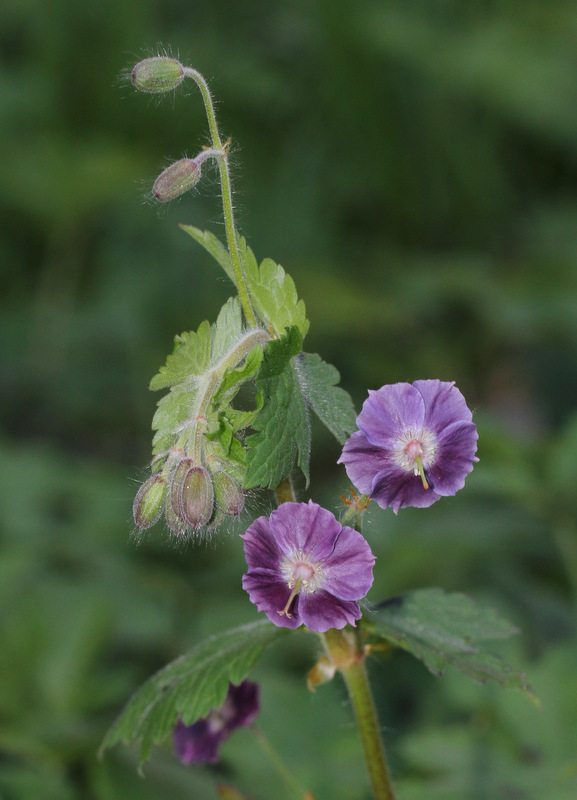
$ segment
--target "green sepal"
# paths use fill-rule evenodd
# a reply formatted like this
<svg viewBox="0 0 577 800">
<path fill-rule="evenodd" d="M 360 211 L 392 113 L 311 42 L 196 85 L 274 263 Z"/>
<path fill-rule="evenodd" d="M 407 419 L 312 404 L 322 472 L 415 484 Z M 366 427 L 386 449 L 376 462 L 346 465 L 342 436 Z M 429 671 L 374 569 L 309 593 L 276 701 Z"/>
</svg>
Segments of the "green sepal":
<svg viewBox="0 0 577 800">
<path fill-rule="evenodd" d="M 290 473 L 296 464 L 303 472 L 307 485 L 309 480 L 310 426 L 307 407 L 301 389 L 296 371 L 294 357 L 300 353 L 302 341 L 299 329 L 294 325 L 282 338 L 270 341 L 266 347 L 262 364 L 255 382 L 259 393 L 259 404 L 263 407 L 253 423 L 254 433 L 247 438 L 247 472 L 245 478 L 245 488 L 261 487 L 266 488 L 276 488 Z"/>
<path fill-rule="evenodd" d="M 446 594 L 439 588 L 410 592 L 391 599 L 372 609 L 364 626 L 372 643 L 378 642 L 392 644 L 409 652 L 424 663 L 433 674 L 441 676 L 448 664 L 480 683 L 491 680 L 504 687 L 522 689 L 532 694 L 524 675 L 481 646 L 484 641 L 507 638 L 519 632 L 492 609 L 480 606 L 467 596 L 458 593 Z"/>
<path fill-rule="evenodd" d="M 225 700 L 230 683 L 239 684 L 268 647 L 287 633 L 287 629 L 274 626 L 267 619 L 255 622 L 214 636 L 169 664 L 149 679 L 132 697 L 121 714 L 106 734 L 100 749 L 101 757 L 105 750 L 118 743 L 138 743 L 140 750 L 140 764 L 147 760 L 154 745 L 160 744 L 173 729 L 179 717 L 187 726 L 208 715 L 211 710 L 219 708 Z"/>
</svg>

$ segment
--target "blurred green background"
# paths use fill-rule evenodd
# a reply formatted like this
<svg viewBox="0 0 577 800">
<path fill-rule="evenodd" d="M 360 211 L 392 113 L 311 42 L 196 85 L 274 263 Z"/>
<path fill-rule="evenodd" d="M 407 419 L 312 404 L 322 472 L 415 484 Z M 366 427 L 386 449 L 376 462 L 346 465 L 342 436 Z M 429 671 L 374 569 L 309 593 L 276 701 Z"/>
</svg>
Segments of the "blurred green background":
<svg viewBox="0 0 577 800">
<path fill-rule="evenodd" d="M 131 502 L 150 456 L 150 423 L 157 399 L 146 387 L 179 333 L 215 316 L 232 289 L 207 255 L 176 227 L 181 221 L 222 234 L 215 176 L 202 181 L 199 192 L 159 213 L 143 199 L 154 178 L 169 160 L 196 153 L 208 140 L 202 105 L 194 86 L 159 101 L 135 93 L 118 75 L 142 57 L 166 47 L 211 80 L 223 134 L 232 136 L 238 225 L 259 257 L 272 256 L 293 275 L 312 323 L 305 348 L 336 364 L 359 409 L 369 387 L 421 378 L 454 379 L 476 412 L 480 460 L 464 491 L 424 511 L 370 512 L 366 534 L 378 559 L 372 601 L 409 589 L 437 585 L 490 603 L 515 622 L 523 633 L 500 651 L 526 673 L 542 703 L 540 712 L 518 693 L 470 684 L 450 670 L 440 681 L 403 653 L 371 665 L 381 717 L 401 800 L 573 799 L 577 780 L 577 531 L 577 7 L 572 0 L 246 0 L 104 0 L 88 5 L 68 0 L 4 0 L 0 7 L 1 316 L 0 333 L 0 800 L 89 800 L 215 797 L 215 781 L 228 781 L 256 800 L 291 797 L 247 730 L 226 742 L 218 768 L 184 768 L 173 757 L 170 743 L 156 752 L 141 780 L 130 748 L 116 748 L 99 763 L 95 753 L 108 726 L 140 681 L 209 633 L 256 618 L 239 581 L 245 564 L 239 539 L 227 531 L 195 548 L 173 549 L 160 525 L 141 543 L 131 539 Z M 302 679 L 317 653 L 314 640 L 302 634 L 267 655 L 255 673 L 262 684 L 261 726 L 317 800 L 370 797 L 349 708 L 338 680 L 309 695 Z M 347 484 L 335 442 L 315 426 L 310 496 L 336 511 Z M 253 497 L 241 523 L 270 508 L 270 497 Z"/>
</svg>

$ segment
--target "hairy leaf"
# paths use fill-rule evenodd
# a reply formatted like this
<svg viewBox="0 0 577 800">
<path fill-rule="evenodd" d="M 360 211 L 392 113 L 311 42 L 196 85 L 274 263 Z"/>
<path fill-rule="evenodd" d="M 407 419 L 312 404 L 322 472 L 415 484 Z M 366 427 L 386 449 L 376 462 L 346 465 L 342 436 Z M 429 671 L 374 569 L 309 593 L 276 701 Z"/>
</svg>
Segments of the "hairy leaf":
<svg viewBox="0 0 577 800">
<path fill-rule="evenodd" d="M 516 671 L 498 656 L 487 651 L 479 645 L 488 640 L 506 638 L 518 632 L 511 624 L 498 616 L 494 610 L 481 607 L 470 598 L 461 594 L 446 594 L 441 590 L 436 588 L 411 592 L 392 599 L 376 607 L 371 617 L 377 637 L 404 649 L 423 661 L 430 671 L 440 677 L 448 664 L 481 683 L 491 679 L 504 687 L 519 688 L 530 691 L 523 674 Z"/>
<path fill-rule="evenodd" d="M 340 379 L 339 372 L 334 366 L 323 361 L 318 354 L 301 353 L 295 360 L 295 365 L 298 378 L 304 398 L 322 422 L 333 434 L 339 443 L 343 444 L 356 429 L 356 414 L 351 397 L 346 391 L 337 385 Z"/>
<path fill-rule="evenodd" d="M 244 237 L 238 236 L 237 239 L 243 271 L 255 313 L 263 323 L 280 337 L 284 334 L 285 329 L 296 325 L 304 339 L 309 327 L 304 301 L 299 300 L 294 282 L 282 267 L 269 258 L 265 258 L 259 266 L 253 252 L 248 246 Z M 229 253 L 226 247 L 210 231 L 204 231 L 189 225 L 180 225 L 182 229 L 191 236 L 209 252 L 221 266 L 233 283 L 236 283 Z"/>
<path fill-rule="evenodd" d="M 211 327 L 208 321 L 203 321 L 196 332 L 190 331 L 176 336 L 173 352 L 168 357 L 165 365 L 161 367 L 158 374 L 151 380 L 149 388 L 154 391 L 170 387 L 176 384 L 181 383 L 193 376 L 201 374 L 208 368 L 210 360 L 211 340 Z"/>
<path fill-rule="evenodd" d="M 298 328 L 293 327 L 286 336 L 268 343 L 256 382 L 262 407 L 253 424 L 256 433 L 247 438 L 247 473 L 245 479 L 245 488 L 261 487 L 274 488 L 288 476 L 296 463 L 303 472 L 308 485 L 309 476 L 310 428 L 307 408 L 297 376 L 293 357 L 300 352 L 302 341 Z"/>
<path fill-rule="evenodd" d="M 287 631 L 266 621 L 260 621 L 240 627 L 212 637 L 191 651 L 172 662 L 153 676 L 134 694 L 121 714 L 107 733 L 100 749 L 101 754 L 108 748 L 119 742 L 139 744 L 141 763 L 147 760 L 153 745 L 158 744 L 171 732 L 180 716 L 185 724 L 191 724 L 223 704 L 230 683 L 238 684 L 244 679 L 250 669 L 261 657 L 265 649 L 281 637 Z"/>
<path fill-rule="evenodd" d="M 309 328 L 304 301 L 299 300 L 294 282 L 282 267 L 269 258 L 265 258 L 259 267 L 252 251 L 247 245 L 243 237 L 239 237 L 239 247 L 243 269 L 248 286 L 252 304 L 257 315 L 268 328 L 272 328 L 278 337 L 284 335 L 285 329 L 293 326 L 297 327 L 303 340 Z"/>
</svg>

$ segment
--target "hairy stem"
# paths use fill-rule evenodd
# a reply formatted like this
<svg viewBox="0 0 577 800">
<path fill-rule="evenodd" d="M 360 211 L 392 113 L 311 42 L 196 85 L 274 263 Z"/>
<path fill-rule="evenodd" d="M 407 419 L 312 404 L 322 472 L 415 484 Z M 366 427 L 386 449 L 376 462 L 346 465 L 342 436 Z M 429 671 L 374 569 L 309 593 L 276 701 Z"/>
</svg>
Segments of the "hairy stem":
<svg viewBox="0 0 577 800">
<path fill-rule="evenodd" d="M 212 97 L 207 83 L 201 74 L 192 68 L 186 67 L 184 73 L 195 81 L 201 92 L 204 103 L 212 141 L 213 148 L 221 153 L 216 159 L 219 167 L 226 237 L 239 297 L 248 325 L 252 327 L 257 327 L 257 321 L 251 304 L 245 277 L 242 267 L 235 229 L 231 182 L 228 165 L 227 146 L 222 143 L 218 130 Z"/>
<path fill-rule="evenodd" d="M 365 666 L 365 656 L 360 640 L 355 631 L 347 630 L 340 631 L 332 629 L 321 635 L 324 647 L 330 659 L 343 676 L 355 714 L 366 764 L 375 800 L 395 800 L 394 793 L 375 707 Z"/>
</svg>

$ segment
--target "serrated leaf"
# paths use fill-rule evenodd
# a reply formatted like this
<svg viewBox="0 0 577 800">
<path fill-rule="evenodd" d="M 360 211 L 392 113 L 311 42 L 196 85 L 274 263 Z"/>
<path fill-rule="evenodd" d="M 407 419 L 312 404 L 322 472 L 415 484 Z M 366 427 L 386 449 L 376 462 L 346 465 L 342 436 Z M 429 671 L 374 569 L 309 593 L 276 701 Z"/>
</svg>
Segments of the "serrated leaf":
<svg viewBox="0 0 577 800">
<path fill-rule="evenodd" d="M 151 426 L 157 431 L 153 440 L 153 455 L 160 455 L 169 450 L 190 420 L 195 418 L 202 406 L 205 417 L 215 422 L 214 431 L 218 426 L 218 415 L 221 410 L 228 408 L 243 383 L 249 380 L 258 371 L 262 358 L 262 347 L 253 347 L 243 359 L 240 354 L 237 367 L 232 367 L 231 357 L 242 338 L 250 335 L 243 331 L 242 315 L 238 298 L 230 298 L 221 310 L 215 324 L 211 327 L 208 322 L 203 322 L 196 333 L 188 332 L 177 337 L 175 349 L 150 385 L 151 389 L 170 388 L 170 393 L 159 401 Z M 237 431 L 244 420 L 246 426 L 252 422 L 255 412 L 237 413 L 235 420 Z M 231 368 L 226 369 L 230 361 Z"/>
<path fill-rule="evenodd" d="M 236 343 L 242 335 L 242 318 L 240 302 L 236 296 L 228 299 L 221 309 L 216 322 L 212 327 L 211 331 L 212 335 L 211 354 L 211 366 L 214 366 Z"/>
<path fill-rule="evenodd" d="M 303 472 L 307 483 L 309 479 L 310 427 L 307 408 L 297 376 L 293 357 L 300 352 L 302 341 L 298 328 L 293 327 L 286 336 L 268 343 L 256 382 L 261 396 L 262 409 L 253 423 L 256 433 L 247 438 L 247 471 L 245 479 L 245 488 L 263 487 L 276 488 L 290 473 L 296 463 Z"/>
<path fill-rule="evenodd" d="M 187 233 L 206 249 L 215 259 L 223 269 L 232 282 L 235 283 L 234 274 L 229 253 L 227 249 L 214 234 L 209 231 L 202 231 L 194 226 L 188 225 L 180 224 L 181 229 Z"/>
<path fill-rule="evenodd" d="M 494 610 L 481 607 L 470 598 L 461 594 L 445 594 L 441 589 L 426 589 L 405 594 L 376 607 L 369 618 L 374 625 L 377 636 L 411 653 L 423 662 L 431 672 L 440 676 L 448 664 L 481 683 L 491 679 L 504 687 L 519 688 L 530 691 L 523 675 L 504 662 L 501 658 L 480 647 L 480 643 L 490 640 L 510 637 L 519 631 L 510 623 L 499 617 Z"/>
<path fill-rule="evenodd" d="M 304 301 L 299 300 L 294 282 L 281 266 L 269 258 L 265 258 L 259 266 L 253 252 L 248 246 L 244 237 L 238 236 L 237 240 L 242 268 L 253 307 L 256 314 L 266 326 L 272 328 L 278 337 L 282 336 L 286 328 L 296 326 L 304 339 L 309 328 Z M 206 249 L 212 255 L 236 286 L 236 282 L 229 251 L 211 231 L 202 231 L 194 226 L 181 224 L 180 227 Z"/>
<path fill-rule="evenodd" d="M 296 326 L 304 340 L 309 327 L 304 301 L 299 300 L 294 282 L 282 267 L 269 258 L 265 258 L 259 267 L 253 252 L 247 245 L 245 239 L 240 236 L 238 241 L 243 270 L 254 310 L 257 315 L 268 328 L 272 328 L 278 337 L 284 335 L 285 329 Z"/>
<path fill-rule="evenodd" d="M 191 651 L 172 662 L 153 676 L 134 694 L 121 714 L 106 735 L 100 749 L 100 754 L 115 744 L 135 742 L 139 744 L 141 764 L 147 760 L 153 745 L 160 744 L 172 730 L 180 716 L 187 725 L 208 715 L 210 711 L 221 706 L 225 699 L 230 683 L 238 684 L 245 678 L 249 670 L 261 657 L 265 649 L 282 636 L 287 629 L 276 627 L 266 620 L 255 622 L 212 637 Z"/>
<path fill-rule="evenodd" d="M 231 398 L 235 396 L 241 384 L 244 383 L 256 374 L 262 362 L 263 356 L 263 352 L 262 348 L 254 348 L 248 355 L 244 363 L 240 368 L 229 371 L 225 376 L 216 396 L 215 401 L 220 405 L 227 405 Z M 253 412 L 245 412 L 252 414 Z"/>
<path fill-rule="evenodd" d="M 158 374 L 151 380 L 149 388 L 154 391 L 169 387 L 182 382 L 193 376 L 202 374 L 208 367 L 210 362 L 211 342 L 211 326 L 207 321 L 203 321 L 196 332 L 190 331 L 176 336 L 173 352 L 167 359 L 166 364 L 161 367 Z"/>
<path fill-rule="evenodd" d="M 344 444 L 349 437 L 357 429 L 356 420 L 357 415 L 350 395 L 338 385 L 340 378 L 339 372 L 334 366 L 323 361 L 318 354 L 301 353 L 295 360 L 297 374 L 303 395 L 305 399 L 324 425 L 331 431 L 340 444 Z"/>
</svg>

